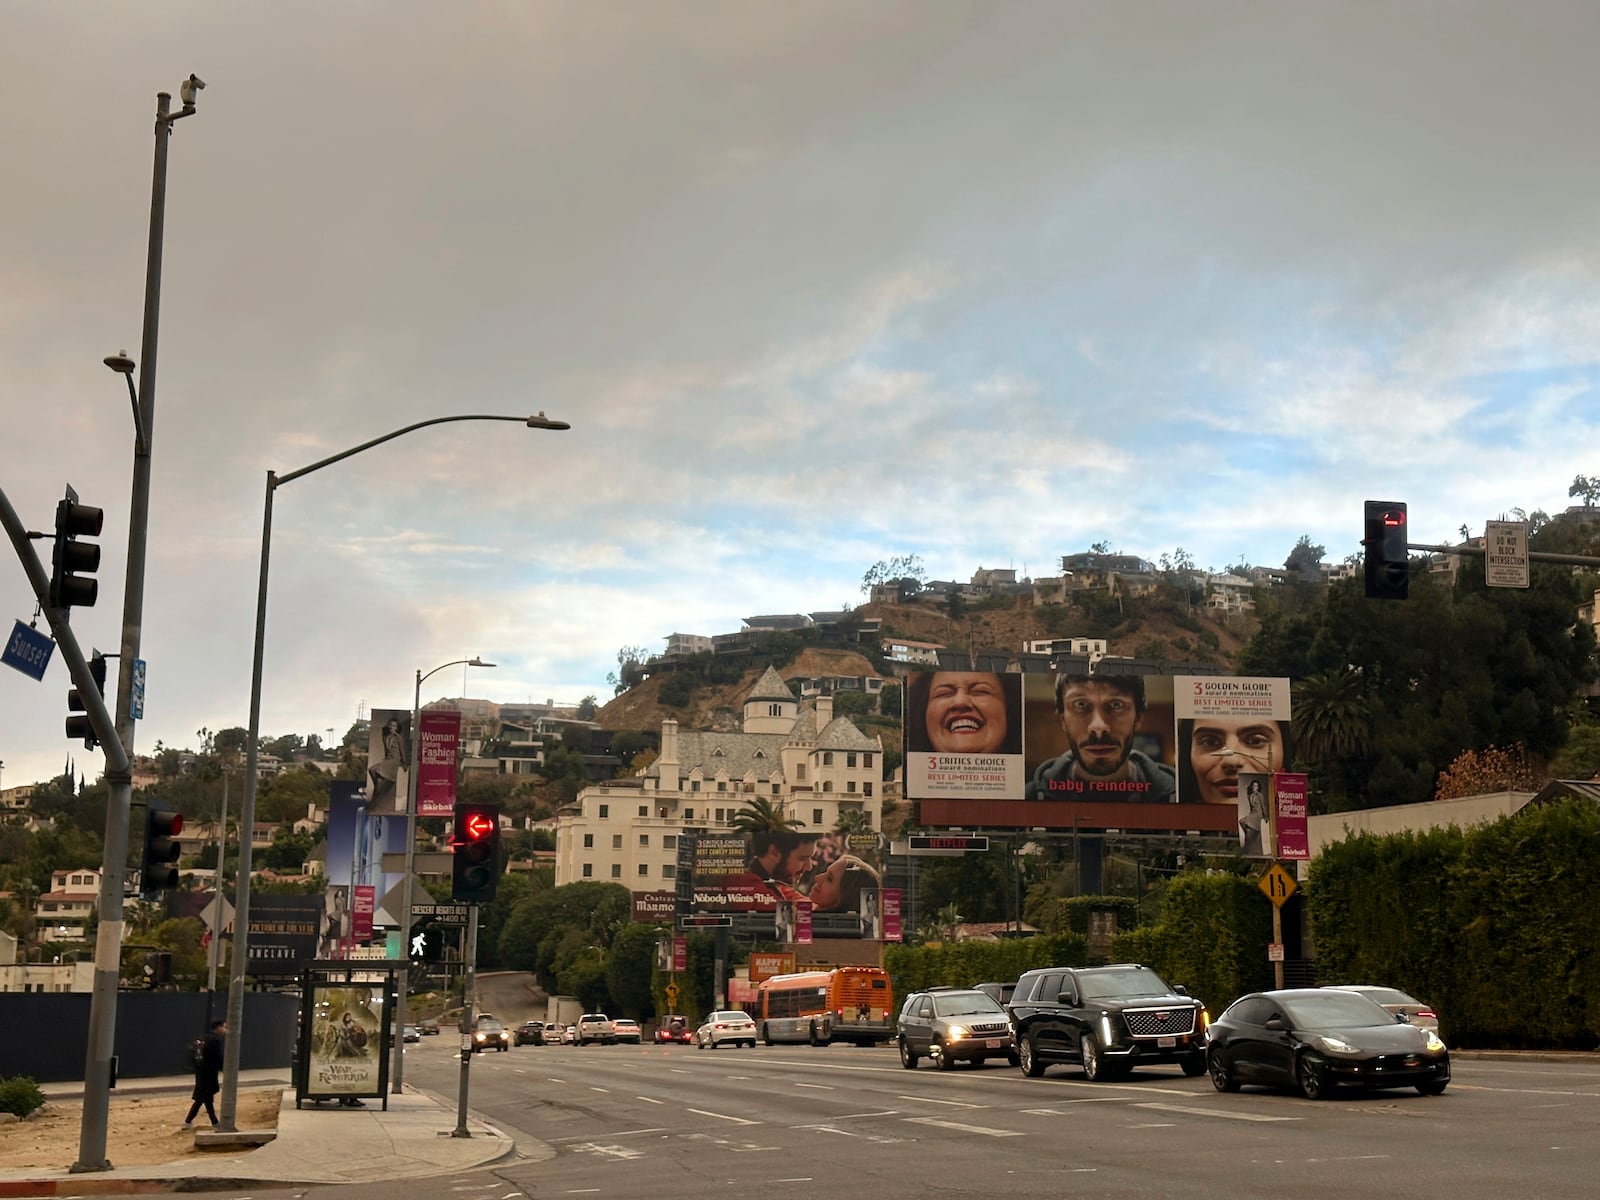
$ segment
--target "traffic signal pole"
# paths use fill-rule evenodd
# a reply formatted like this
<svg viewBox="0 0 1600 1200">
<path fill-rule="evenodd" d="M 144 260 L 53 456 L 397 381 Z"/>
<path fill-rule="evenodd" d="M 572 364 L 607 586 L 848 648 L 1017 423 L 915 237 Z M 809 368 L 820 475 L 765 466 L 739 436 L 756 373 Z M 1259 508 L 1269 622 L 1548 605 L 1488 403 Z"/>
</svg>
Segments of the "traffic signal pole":
<svg viewBox="0 0 1600 1200">
<path fill-rule="evenodd" d="M 95 684 L 93 673 L 71 630 L 66 611 L 50 605 L 50 581 L 32 546 L 29 533 L 1 489 L 0 517 L 49 624 L 105 755 L 108 798 L 106 849 L 102 875 L 100 921 L 97 930 L 80 1133 L 79 1160 L 70 1167 L 73 1172 L 107 1170 L 112 1165 L 105 1159 L 116 1004 L 122 936 L 122 892 L 127 854 L 127 818 L 131 801 L 131 761 L 116 733 L 114 720 Z"/>
<path fill-rule="evenodd" d="M 459 1070 L 457 1124 L 450 1136 L 457 1138 L 467 1138 L 471 1136 L 467 1123 L 471 1063 L 474 1056 L 473 1031 L 475 1005 L 475 971 L 479 910 L 478 903 L 470 903 L 469 910 L 464 961 L 462 1018 L 460 1028 L 461 1061 Z"/>
</svg>

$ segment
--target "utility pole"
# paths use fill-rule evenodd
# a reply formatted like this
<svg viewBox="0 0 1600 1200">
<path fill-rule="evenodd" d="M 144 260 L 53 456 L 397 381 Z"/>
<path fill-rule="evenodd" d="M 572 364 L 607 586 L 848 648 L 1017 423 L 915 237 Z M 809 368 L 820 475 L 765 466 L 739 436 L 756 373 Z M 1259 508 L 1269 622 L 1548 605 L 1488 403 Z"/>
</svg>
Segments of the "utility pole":
<svg viewBox="0 0 1600 1200">
<path fill-rule="evenodd" d="M 467 1138 L 471 1136 L 467 1123 L 471 1063 L 474 1055 L 473 1036 L 476 979 L 475 974 L 479 910 L 479 904 L 471 903 L 469 909 L 464 960 L 462 1017 L 460 1027 L 461 1062 L 459 1070 L 457 1124 L 450 1136 L 457 1138 Z"/>
<path fill-rule="evenodd" d="M 205 84 L 192 74 L 180 87 L 181 110 L 172 114 L 170 93 L 158 92 L 139 389 L 134 395 L 135 445 L 129 515 L 129 534 L 115 718 L 120 763 L 107 750 L 108 797 L 95 958 L 78 1160 L 69 1168 L 75 1173 L 109 1170 L 112 1165 L 105 1157 L 123 919 L 123 909 L 131 797 L 131 769 L 134 750 L 133 681 L 139 660 L 147 538 L 168 147 L 173 122 L 195 113 L 195 97 Z M 106 365 L 127 376 L 132 390 L 131 364 L 115 355 Z"/>
</svg>

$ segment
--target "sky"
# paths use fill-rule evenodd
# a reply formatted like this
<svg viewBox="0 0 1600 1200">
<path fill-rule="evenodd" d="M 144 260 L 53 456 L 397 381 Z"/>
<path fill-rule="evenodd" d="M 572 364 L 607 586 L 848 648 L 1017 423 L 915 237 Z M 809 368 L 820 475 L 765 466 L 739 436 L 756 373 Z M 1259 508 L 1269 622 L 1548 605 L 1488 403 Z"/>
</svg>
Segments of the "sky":
<svg viewBox="0 0 1600 1200">
<path fill-rule="evenodd" d="M 1302 534 L 1338 561 L 1358 552 L 1365 498 L 1407 501 L 1414 540 L 1442 543 L 1514 509 L 1561 511 L 1575 474 L 1600 474 L 1600 160 L 1593 152 L 1600 8 L 1586 3 L 996 3 L 911 2 L 145 3 L 136 6 L 15 0 L 0 12 L 0 100 L 9 114 L 0 212 L 0 489 L 31 530 L 49 532 L 65 484 L 105 511 L 100 603 L 72 618 L 84 648 L 119 645 L 134 445 L 127 389 L 101 362 L 120 349 L 140 359 L 156 97 L 195 73 L 208 84 L 170 139 L 141 650 L 148 682 L 134 749 L 196 746 L 200 731 L 247 725 L 265 483 L 412 423 L 446 415 L 546 413 L 568 432 L 470 420 L 425 428 L 284 484 L 274 494 L 260 731 L 338 737 L 372 707 L 410 707 L 416 672 L 479 654 L 497 669 L 439 671 L 421 699 L 467 694 L 502 702 L 608 700 L 621 646 L 660 651 L 668 634 L 734 632 L 746 616 L 850 607 L 874 562 L 917 554 L 930 578 L 967 579 L 981 566 L 1046 577 L 1094 542 L 1153 559 L 1182 547 L 1199 565 L 1280 564 Z M 64 737 L 66 670 L 58 651 L 43 681 L 0 670 L 0 786 L 103 769 L 103 758 Z M 0 619 L 32 621 L 36 600 L 14 552 L 0 568 Z"/>
</svg>

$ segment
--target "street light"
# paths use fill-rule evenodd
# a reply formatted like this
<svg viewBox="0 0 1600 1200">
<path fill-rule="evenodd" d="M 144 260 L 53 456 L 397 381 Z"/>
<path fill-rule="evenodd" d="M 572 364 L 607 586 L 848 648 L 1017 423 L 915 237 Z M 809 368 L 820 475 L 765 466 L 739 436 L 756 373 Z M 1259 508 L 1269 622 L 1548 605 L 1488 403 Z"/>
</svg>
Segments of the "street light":
<svg viewBox="0 0 1600 1200">
<path fill-rule="evenodd" d="M 218 1126 L 225 1131 L 235 1131 L 239 1064 L 243 1025 L 243 1004 L 248 945 L 252 840 L 258 777 L 260 704 L 263 668 L 265 622 L 274 493 L 279 486 L 421 428 L 439 424 L 466 421 L 507 421 L 523 423 L 529 428 L 559 431 L 570 429 L 568 422 L 549 419 L 542 412 L 530 417 L 474 414 L 438 417 L 410 424 L 281 476 L 272 471 L 267 471 L 254 640 L 254 651 L 250 703 L 245 788 L 239 821 L 240 841 L 227 1019 L 230 1036 L 226 1039 Z"/>
<path fill-rule="evenodd" d="M 404 874 L 402 882 L 402 912 L 400 920 L 401 939 L 409 939 L 413 919 L 412 898 L 412 878 L 415 866 L 417 799 L 420 756 L 420 693 L 422 683 L 433 674 L 456 665 L 480 668 L 496 668 L 497 664 L 483 661 L 477 655 L 470 659 L 453 660 L 424 673 L 417 668 L 411 726 L 411 746 L 406 805 L 406 841 Z M 394 1041 L 391 1074 L 392 1094 L 401 1094 L 403 1089 L 403 1059 L 404 1033 L 408 1020 L 409 978 L 402 977 L 398 998 L 398 1014 L 396 1025 L 401 1035 Z M 403 956 L 409 958 L 409 944 Z"/>
</svg>

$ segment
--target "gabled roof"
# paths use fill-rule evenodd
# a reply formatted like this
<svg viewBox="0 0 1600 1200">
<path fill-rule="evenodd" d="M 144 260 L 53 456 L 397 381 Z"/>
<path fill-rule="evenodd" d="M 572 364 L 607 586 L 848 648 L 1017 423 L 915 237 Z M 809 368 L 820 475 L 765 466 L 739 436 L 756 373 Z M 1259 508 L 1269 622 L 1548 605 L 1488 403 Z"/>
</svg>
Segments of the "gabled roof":
<svg viewBox="0 0 1600 1200">
<path fill-rule="evenodd" d="M 817 738 L 816 745 L 820 750 L 873 751 L 878 749 L 878 744 L 863 733 L 848 718 L 838 717 L 830 721 Z"/>
</svg>

